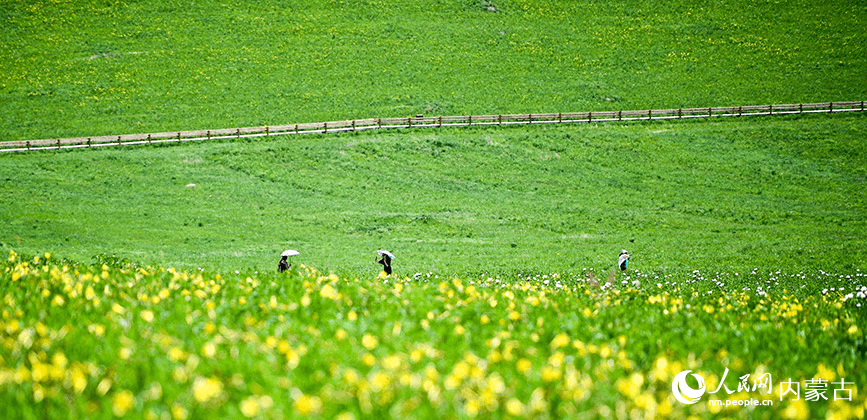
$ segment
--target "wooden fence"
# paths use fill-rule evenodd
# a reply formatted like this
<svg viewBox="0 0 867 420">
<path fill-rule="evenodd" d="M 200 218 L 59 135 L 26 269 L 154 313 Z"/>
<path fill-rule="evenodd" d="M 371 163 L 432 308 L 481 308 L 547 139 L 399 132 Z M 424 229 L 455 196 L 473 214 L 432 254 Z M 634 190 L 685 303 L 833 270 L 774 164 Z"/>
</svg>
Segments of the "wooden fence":
<svg viewBox="0 0 867 420">
<path fill-rule="evenodd" d="M 416 128 L 527 124 L 575 123 L 650 120 L 794 114 L 805 113 L 829 113 L 859 111 L 865 111 L 865 101 L 725 107 L 689 108 L 646 110 L 558 113 L 452 116 L 389 118 L 376 118 L 353 120 L 210 130 L 204 130 L 74 138 L 0 142 L 0 152 L 7 152 L 147 144 L 154 143 L 177 142 L 317 133 L 331 133 L 393 128 Z"/>
</svg>

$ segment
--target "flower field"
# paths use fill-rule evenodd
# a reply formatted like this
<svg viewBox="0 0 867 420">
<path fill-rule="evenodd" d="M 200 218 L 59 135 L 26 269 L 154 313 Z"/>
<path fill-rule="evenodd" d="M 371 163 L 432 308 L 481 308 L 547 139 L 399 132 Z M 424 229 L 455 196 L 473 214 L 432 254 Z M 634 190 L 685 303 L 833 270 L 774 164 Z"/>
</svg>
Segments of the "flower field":
<svg viewBox="0 0 867 420">
<path fill-rule="evenodd" d="M 682 418 L 751 417 L 758 418 L 863 418 L 865 409 L 864 330 L 867 276 L 823 273 L 704 273 L 594 275 L 591 270 L 514 279 L 445 279 L 428 272 L 402 278 L 347 279 L 302 266 L 286 274 L 191 271 L 131 265 L 86 266 L 44 255 L 27 257 L 11 252 L 0 267 L 0 403 L 9 418 L 112 418 L 185 419 L 219 417 L 252 418 Z M 695 404 L 680 403 L 673 394 L 672 380 L 686 369 L 706 379 L 707 394 Z"/>
</svg>

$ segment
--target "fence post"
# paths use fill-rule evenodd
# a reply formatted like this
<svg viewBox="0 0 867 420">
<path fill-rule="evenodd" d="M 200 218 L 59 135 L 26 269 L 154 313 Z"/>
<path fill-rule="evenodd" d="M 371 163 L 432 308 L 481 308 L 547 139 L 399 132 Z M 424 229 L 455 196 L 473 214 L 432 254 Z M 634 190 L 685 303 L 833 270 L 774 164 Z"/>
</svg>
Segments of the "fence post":
<svg viewBox="0 0 867 420">
<path fill-rule="evenodd" d="M 562 113 L 558 113 L 558 123 L 562 123 Z"/>
<path fill-rule="evenodd" d="M 356 120 L 352 120 L 352 130 L 353 132 L 356 131 Z"/>
<path fill-rule="evenodd" d="M 209 130 L 207 130 L 207 137 L 209 141 L 211 138 L 211 131 Z"/>
<path fill-rule="evenodd" d="M 295 126 L 295 133 L 296 135 L 299 134 L 299 128 L 297 123 Z"/>
<path fill-rule="evenodd" d="M 438 119 L 439 127 L 442 127 L 442 116 L 439 116 Z"/>
<path fill-rule="evenodd" d="M 738 116 L 742 116 L 742 106 L 739 106 L 738 109 Z"/>
<path fill-rule="evenodd" d="M 861 101 L 861 111 L 864 111 L 865 109 L 865 101 Z"/>
<path fill-rule="evenodd" d="M 469 115 L 468 118 L 468 125 L 471 126 L 472 124 L 472 115 Z"/>
<path fill-rule="evenodd" d="M 240 129 L 238 129 L 240 128 L 236 129 L 236 135 L 239 140 L 240 138 Z M 179 134 L 179 141 L 180 139 L 180 132 Z"/>
<path fill-rule="evenodd" d="M 87 143 L 86 143 L 89 148 L 92 147 L 91 144 L 91 138 L 88 138 L 87 141 Z"/>
<path fill-rule="evenodd" d="M 324 124 L 323 122 L 324 129 L 324 133 L 327 133 L 327 122 L 325 122 Z"/>
<path fill-rule="evenodd" d="M 30 142 L 31 141 L 27 141 L 26 144 L 27 150 L 30 150 L 31 147 Z"/>
<path fill-rule="evenodd" d="M 679 119 L 682 118 L 682 108 L 679 108 L 678 111 L 678 117 Z"/>
<path fill-rule="evenodd" d="M 833 102 L 829 102 L 829 113 L 833 113 Z"/>
<path fill-rule="evenodd" d="M 588 112 L 588 123 L 592 122 L 592 111 L 590 112 Z"/>
<path fill-rule="evenodd" d="M 618 121 L 622 121 L 622 110 L 619 110 L 618 113 Z"/>
<path fill-rule="evenodd" d="M 648 110 L 648 120 L 652 120 L 653 119 L 652 114 L 652 110 Z"/>
<path fill-rule="evenodd" d="M 502 114 L 498 114 L 498 124 L 501 125 L 502 125 Z M 863 101 L 862 103 L 862 109 L 863 107 Z"/>
<path fill-rule="evenodd" d="M 266 128 L 266 136 L 270 136 L 270 133 L 269 126 L 264 127 Z"/>
<path fill-rule="evenodd" d="M 381 118 L 377 118 L 376 121 L 377 119 L 377 124 L 378 128 L 382 129 L 381 128 L 382 126 Z"/>
<path fill-rule="evenodd" d="M 533 120 L 532 114 L 528 114 L 528 123 L 531 124 L 532 124 Z"/>
<path fill-rule="evenodd" d="M 412 117 L 407 117 L 408 128 L 412 128 Z"/>
<path fill-rule="evenodd" d="M 769 106 L 769 115 L 773 115 L 773 104 L 772 104 L 770 105 Z"/>
<path fill-rule="evenodd" d="M 121 136 L 118 136 L 117 140 L 118 144 L 118 145 L 122 145 Z"/>
<path fill-rule="evenodd" d="M 179 143 L 181 140 L 181 132 L 178 132 L 177 138 Z"/>
<path fill-rule="evenodd" d="M 59 139 L 57 139 L 57 148 L 60 149 L 61 147 L 61 140 Z"/>
</svg>

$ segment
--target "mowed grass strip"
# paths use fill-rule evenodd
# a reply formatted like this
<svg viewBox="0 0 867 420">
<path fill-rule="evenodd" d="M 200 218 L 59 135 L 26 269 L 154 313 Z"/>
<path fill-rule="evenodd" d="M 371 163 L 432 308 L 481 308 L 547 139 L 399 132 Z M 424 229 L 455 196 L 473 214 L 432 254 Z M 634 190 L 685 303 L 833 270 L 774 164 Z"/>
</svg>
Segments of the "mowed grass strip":
<svg viewBox="0 0 867 420">
<path fill-rule="evenodd" d="M 644 123 L 406 131 L 278 138 L 177 145 L 3 155 L 0 178 L 4 182 L 0 234 L 4 248 L 27 252 L 62 250 L 68 258 L 88 262 L 101 253 L 146 264 L 191 268 L 275 270 L 280 251 L 291 248 L 301 251 L 298 261 L 351 276 L 372 276 L 378 272 L 374 250 L 387 249 L 396 254 L 395 269 L 401 275 L 432 272 L 448 275 L 511 275 L 578 272 L 585 268 L 609 270 L 624 247 L 634 254 L 632 264 L 643 271 L 694 270 L 742 271 L 761 269 L 848 271 L 864 268 L 865 160 L 861 143 L 866 134 L 863 114 Z"/>
</svg>

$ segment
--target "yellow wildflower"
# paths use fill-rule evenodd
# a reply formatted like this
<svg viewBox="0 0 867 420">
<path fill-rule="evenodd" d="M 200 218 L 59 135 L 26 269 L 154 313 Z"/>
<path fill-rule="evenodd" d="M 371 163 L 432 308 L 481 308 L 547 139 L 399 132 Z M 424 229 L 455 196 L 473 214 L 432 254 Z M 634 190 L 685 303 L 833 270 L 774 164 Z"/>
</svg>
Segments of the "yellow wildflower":
<svg viewBox="0 0 867 420">
<path fill-rule="evenodd" d="M 782 411 L 782 417 L 791 420 L 805 420 L 809 418 L 809 409 L 803 399 L 798 400 L 791 400 L 786 408 Z"/>
<path fill-rule="evenodd" d="M 251 396 L 241 401 L 240 406 L 241 413 L 246 417 L 250 418 L 255 416 L 259 411 L 259 407 L 258 400 L 255 396 Z"/>
<path fill-rule="evenodd" d="M 560 333 L 551 341 L 550 345 L 552 349 L 557 349 L 568 345 L 570 342 L 568 335 L 564 333 Z"/>
<path fill-rule="evenodd" d="M 366 366 L 371 367 L 376 363 L 376 357 L 369 353 L 367 353 L 362 357 L 362 361 Z"/>
<path fill-rule="evenodd" d="M 375 337 L 370 334 L 365 334 L 362 339 L 362 345 L 369 350 L 373 350 L 372 349 L 378 346 L 378 341 Z"/>
<path fill-rule="evenodd" d="M 562 372 L 558 369 L 549 365 L 545 365 L 541 370 L 541 374 L 543 381 L 547 382 L 551 382 L 559 380 L 562 376 Z"/>
<path fill-rule="evenodd" d="M 329 284 L 325 284 L 320 291 L 319 295 L 326 299 L 337 300 L 338 298 L 338 293 L 336 289 Z"/>
<path fill-rule="evenodd" d="M 78 394 L 82 393 L 85 389 L 87 385 L 87 380 L 86 376 L 78 364 L 74 364 L 70 372 L 71 385 L 76 393 Z"/>
<path fill-rule="evenodd" d="M 219 380 L 212 378 L 197 377 L 193 384 L 193 395 L 196 400 L 201 403 L 207 402 L 221 394 L 223 385 Z"/>
<path fill-rule="evenodd" d="M 174 403 L 171 408 L 172 416 L 175 420 L 186 420 L 188 416 L 188 412 L 184 406 L 178 403 Z"/>
<path fill-rule="evenodd" d="M 112 385 L 112 381 L 108 378 L 104 378 L 97 386 L 97 390 L 98 394 L 103 395 L 107 394 L 107 393 L 110 389 Z"/>
<path fill-rule="evenodd" d="M 817 371 L 816 377 L 824 380 L 829 382 L 834 380 L 836 377 L 835 372 L 827 367 L 823 363 L 819 363 Z"/>
<path fill-rule="evenodd" d="M 132 394 L 129 390 L 122 390 L 122 391 L 115 393 L 112 399 L 112 410 L 115 415 L 119 417 L 126 415 L 129 410 L 133 407 L 134 403 L 134 398 Z"/>
<path fill-rule="evenodd" d="M 168 357 L 174 361 L 181 361 L 185 356 L 184 352 L 181 348 L 177 347 L 172 347 L 168 352 Z"/>
<path fill-rule="evenodd" d="M 348 337 L 348 333 L 344 330 L 341 328 L 335 332 L 335 338 L 336 338 L 341 341 L 346 339 Z"/>
<path fill-rule="evenodd" d="M 522 402 L 515 398 L 510 398 L 506 403 L 506 409 L 508 413 L 512 416 L 516 417 L 521 416 L 524 410 L 524 406 Z"/>
<path fill-rule="evenodd" d="M 520 359 L 519 359 L 516 366 L 519 373 L 526 373 L 531 367 L 532 365 L 530 361 L 526 359 L 522 358 Z"/>
<path fill-rule="evenodd" d="M 208 358 L 213 358 L 216 354 L 216 347 L 213 342 L 208 342 L 203 345 L 203 346 L 201 350 L 202 355 Z"/>
<path fill-rule="evenodd" d="M 389 370 L 396 370 L 400 367 L 401 363 L 400 357 L 396 355 L 390 355 L 385 358 L 382 363 L 383 367 Z"/>
<path fill-rule="evenodd" d="M 380 391 L 388 387 L 391 382 L 389 375 L 383 372 L 377 372 L 371 378 L 370 382 L 374 391 Z"/>
<path fill-rule="evenodd" d="M 318 397 L 314 396 L 301 395 L 294 403 L 294 409 L 299 413 L 305 416 L 318 413 L 320 410 L 322 405 L 321 401 Z"/>
<path fill-rule="evenodd" d="M 641 388 L 644 382 L 644 377 L 638 372 L 632 374 L 627 378 L 621 378 L 616 381 L 615 386 L 620 393 L 634 399 L 640 394 Z"/>
</svg>

